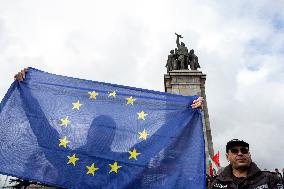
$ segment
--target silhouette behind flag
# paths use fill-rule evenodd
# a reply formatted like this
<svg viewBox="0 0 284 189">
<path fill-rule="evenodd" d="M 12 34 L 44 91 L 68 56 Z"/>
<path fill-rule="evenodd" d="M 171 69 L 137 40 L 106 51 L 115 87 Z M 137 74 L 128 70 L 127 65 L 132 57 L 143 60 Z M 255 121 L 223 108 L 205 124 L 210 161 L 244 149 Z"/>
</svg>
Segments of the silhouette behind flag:
<svg viewBox="0 0 284 189">
<path fill-rule="evenodd" d="M 1 103 L 0 110 L 0 172 L 6 174 L 26 179 L 66 188 L 180 188 L 205 188 L 205 158 L 203 133 L 200 110 L 191 108 L 191 103 L 196 97 L 188 97 L 117 85 L 72 78 L 51 74 L 30 68 L 25 80 L 19 83 L 15 81 L 11 86 Z"/>
</svg>

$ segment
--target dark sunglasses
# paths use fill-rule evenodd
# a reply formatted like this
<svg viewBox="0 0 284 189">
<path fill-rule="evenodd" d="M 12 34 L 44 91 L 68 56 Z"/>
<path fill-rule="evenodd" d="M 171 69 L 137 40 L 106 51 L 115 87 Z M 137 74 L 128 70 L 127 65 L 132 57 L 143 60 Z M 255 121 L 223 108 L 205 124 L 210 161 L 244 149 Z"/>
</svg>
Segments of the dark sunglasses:
<svg viewBox="0 0 284 189">
<path fill-rule="evenodd" d="M 243 154 L 248 154 L 249 150 L 248 148 L 239 148 L 241 149 L 236 148 L 233 148 L 229 150 L 234 154 L 238 154 L 240 152 Z"/>
</svg>

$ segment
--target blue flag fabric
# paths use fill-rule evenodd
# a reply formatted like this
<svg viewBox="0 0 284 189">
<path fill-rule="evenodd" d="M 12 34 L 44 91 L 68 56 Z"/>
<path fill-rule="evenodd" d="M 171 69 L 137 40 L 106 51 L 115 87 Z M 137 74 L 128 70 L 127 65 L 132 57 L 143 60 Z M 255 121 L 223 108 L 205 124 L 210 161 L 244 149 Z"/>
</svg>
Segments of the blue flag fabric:
<svg viewBox="0 0 284 189">
<path fill-rule="evenodd" d="M 30 67 L 24 82 L 14 82 L 0 104 L 0 173 L 65 188 L 101 188 L 108 189 L 115 188 L 122 189 L 145 188 L 149 189 L 153 188 L 174 189 L 180 188 L 199 189 L 205 189 L 205 149 L 200 109 L 191 109 L 192 102 L 197 96 L 183 96 L 129 87 L 61 76 L 47 73 Z"/>
</svg>

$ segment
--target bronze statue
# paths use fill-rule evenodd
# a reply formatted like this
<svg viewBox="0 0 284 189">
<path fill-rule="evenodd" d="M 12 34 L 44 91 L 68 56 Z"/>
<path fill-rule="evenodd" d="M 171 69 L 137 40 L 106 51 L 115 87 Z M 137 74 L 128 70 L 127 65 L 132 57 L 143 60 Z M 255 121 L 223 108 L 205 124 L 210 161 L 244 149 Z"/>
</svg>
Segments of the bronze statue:
<svg viewBox="0 0 284 189">
<path fill-rule="evenodd" d="M 194 50 L 192 48 L 189 53 L 188 50 L 184 43 L 179 41 L 180 38 L 184 38 L 182 36 L 176 33 L 175 34 L 177 37 L 176 41 L 177 47 L 175 50 L 171 50 L 169 55 L 168 56 L 167 65 L 166 63 L 167 71 L 168 72 L 174 70 L 179 70 L 188 69 L 189 66 L 191 70 L 196 70 L 201 67 L 198 61 L 198 57 L 194 54 Z"/>
<path fill-rule="evenodd" d="M 167 65 L 166 63 L 167 71 L 168 72 L 173 70 L 177 70 L 178 68 L 177 66 L 176 55 L 174 51 L 175 50 L 171 50 L 169 55 L 168 56 Z"/>
<path fill-rule="evenodd" d="M 179 39 L 184 37 L 182 37 L 182 36 L 176 33 L 175 34 L 177 37 L 176 41 L 177 47 L 177 58 L 179 66 L 179 69 L 188 69 L 188 63 L 187 65 L 188 59 L 188 50 L 184 43 L 183 42 L 179 43 Z"/>
<path fill-rule="evenodd" d="M 200 66 L 200 65 L 198 61 L 198 57 L 194 54 L 194 50 L 192 49 L 191 48 L 189 55 L 189 61 L 190 69 L 192 70 L 196 70 L 201 67 Z"/>
</svg>

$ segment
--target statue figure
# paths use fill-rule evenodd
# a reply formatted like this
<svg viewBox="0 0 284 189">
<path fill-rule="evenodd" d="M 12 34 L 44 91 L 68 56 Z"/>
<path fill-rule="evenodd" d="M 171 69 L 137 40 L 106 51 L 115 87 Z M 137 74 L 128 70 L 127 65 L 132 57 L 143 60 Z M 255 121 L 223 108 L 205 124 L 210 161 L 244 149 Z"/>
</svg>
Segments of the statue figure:
<svg viewBox="0 0 284 189">
<path fill-rule="evenodd" d="M 194 54 L 194 50 L 192 49 L 191 48 L 189 55 L 189 61 L 190 69 L 192 70 L 196 70 L 201 67 L 200 66 L 200 65 L 198 61 L 198 57 Z"/>
<path fill-rule="evenodd" d="M 176 33 L 175 34 L 177 37 L 176 41 L 177 47 L 177 58 L 179 66 L 179 69 L 188 69 L 188 50 L 187 48 L 183 42 L 179 43 L 179 39 L 184 37 L 182 37 L 182 36 Z"/>
<path fill-rule="evenodd" d="M 192 48 L 189 53 L 188 50 L 184 43 L 179 41 L 180 38 L 184 38 L 182 36 L 176 33 L 175 34 L 177 37 L 176 41 L 177 47 L 175 50 L 171 50 L 169 56 L 168 54 L 168 59 L 165 67 L 167 68 L 167 72 L 174 70 L 178 70 L 189 69 L 188 67 L 190 67 L 191 70 L 196 70 L 201 67 L 200 66 L 198 61 L 198 57 L 194 54 L 194 50 Z"/>
<path fill-rule="evenodd" d="M 176 70 L 179 68 L 177 67 L 176 54 L 175 55 L 174 50 L 171 50 L 169 56 L 168 54 L 168 59 L 166 64 L 167 70 L 167 72 L 174 70 Z"/>
</svg>

